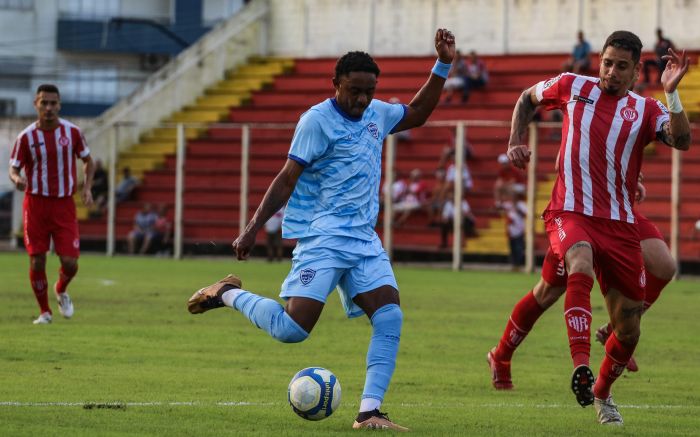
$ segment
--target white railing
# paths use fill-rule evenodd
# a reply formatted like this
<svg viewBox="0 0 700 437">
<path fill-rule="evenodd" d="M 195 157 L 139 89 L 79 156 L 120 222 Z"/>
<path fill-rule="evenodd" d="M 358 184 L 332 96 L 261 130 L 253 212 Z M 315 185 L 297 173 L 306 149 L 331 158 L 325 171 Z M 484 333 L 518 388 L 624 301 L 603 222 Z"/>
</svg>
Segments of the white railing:
<svg viewBox="0 0 700 437">
<path fill-rule="evenodd" d="M 536 197 L 539 147 L 538 128 L 560 128 L 560 123 L 546 123 L 530 124 L 529 137 L 529 145 L 532 154 L 527 176 L 527 195 L 528 213 L 526 219 L 526 260 L 525 271 L 532 272 L 535 268 L 535 249 Z M 241 131 L 241 177 L 239 181 L 240 192 L 239 233 L 248 222 L 248 191 L 250 172 L 248 161 L 255 139 L 254 129 L 262 128 L 283 129 L 291 129 L 295 125 L 290 123 L 242 124 L 229 123 L 217 125 L 207 125 L 211 128 L 237 129 Z M 186 145 L 185 128 L 203 128 L 203 124 L 180 124 L 165 124 L 160 127 L 177 128 L 176 183 L 173 202 L 176 207 L 174 222 L 175 236 L 173 256 L 181 259 L 183 252 L 183 193 L 187 183 L 184 176 Z M 462 169 L 465 161 L 463 144 L 470 127 L 494 127 L 505 128 L 510 126 L 510 122 L 502 121 L 470 121 L 443 121 L 426 123 L 427 127 L 444 127 L 454 129 L 455 159 L 455 178 L 454 203 L 456 211 L 460 211 L 462 195 Z M 110 180 L 107 233 L 107 255 L 115 254 L 115 213 L 116 207 L 114 194 L 116 166 L 116 147 L 120 125 L 116 125 L 112 130 L 109 168 Z M 679 223 L 680 153 L 674 149 L 671 170 L 672 177 L 670 218 L 671 224 L 671 251 L 678 260 L 679 235 L 678 230 Z M 461 214 L 456 213 L 453 223 L 452 254 L 452 268 L 459 271 L 462 267 L 463 256 Z M 391 256 L 395 242 L 393 238 L 392 207 L 390 196 L 385 196 L 384 205 L 383 243 L 387 252 Z M 396 141 L 393 135 L 388 137 L 384 157 L 384 179 L 386 186 L 391 186 L 391 182 L 395 180 L 394 169 Z M 504 140 L 503 152 L 507 146 Z"/>
</svg>

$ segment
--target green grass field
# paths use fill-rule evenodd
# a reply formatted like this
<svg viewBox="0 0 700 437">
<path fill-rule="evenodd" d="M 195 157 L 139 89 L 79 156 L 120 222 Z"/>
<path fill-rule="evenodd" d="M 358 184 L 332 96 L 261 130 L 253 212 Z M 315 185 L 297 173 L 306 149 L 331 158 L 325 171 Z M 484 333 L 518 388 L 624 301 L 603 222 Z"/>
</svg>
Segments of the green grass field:
<svg viewBox="0 0 700 437">
<path fill-rule="evenodd" d="M 245 289 L 275 297 L 290 265 L 214 259 L 109 258 L 91 255 L 82 256 L 79 274 L 70 288 L 77 312 L 72 320 L 61 319 L 52 297 L 54 324 L 36 327 L 30 322 L 39 312 L 28 284 L 28 259 L 24 253 L 0 253 L 0 327 L 0 436 L 40 435 L 89 436 L 350 435 L 364 380 L 365 354 L 371 330 L 366 318 L 347 320 L 334 292 L 314 332 L 304 344 L 279 344 L 231 309 L 221 309 L 194 317 L 186 311 L 186 300 L 195 290 L 233 271 L 243 278 Z M 513 305 L 535 282 L 538 276 L 503 272 L 465 272 L 398 266 L 395 271 L 401 288 L 404 326 L 397 368 L 383 407 L 392 418 L 418 435 L 512 436 L 613 435 L 645 436 L 698 435 L 700 420 L 698 321 L 700 282 L 686 280 L 671 284 L 642 322 L 642 339 L 636 354 L 641 372 L 623 375 L 614 387 L 614 395 L 626 423 L 621 429 L 598 426 L 593 408 L 579 408 L 569 390 L 571 366 L 563 320 L 561 301 L 545 314 L 515 356 L 513 366 L 514 392 L 497 392 L 492 388 L 484 354 L 498 341 Z M 312 423 L 298 418 L 286 403 L 286 387 L 296 370 L 313 365 L 327 367 L 336 373 L 343 388 L 341 407 L 327 420 Z M 594 327 L 607 320 L 598 288 L 593 293 Z M 48 262 L 49 282 L 56 280 L 58 264 L 55 256 Z M 594 371 L 602 358 L 602 346 L 593 344 Z"/>
</svg>

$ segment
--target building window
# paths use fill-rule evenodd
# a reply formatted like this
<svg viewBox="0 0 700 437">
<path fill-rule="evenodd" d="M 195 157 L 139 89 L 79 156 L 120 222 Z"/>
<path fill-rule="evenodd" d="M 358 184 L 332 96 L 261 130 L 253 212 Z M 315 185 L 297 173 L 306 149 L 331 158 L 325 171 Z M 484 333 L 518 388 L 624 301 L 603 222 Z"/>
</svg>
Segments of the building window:
<svg viewBox="0 0 700 437">
<path fill-rule="evenodd" d="M 12 117 L 16 116 L 16 103 L 14 99 L 0 99 L 0 117 Z"/>
<path fill-rule="evenodd" d="M 0 0 L 0 9 L 9 9 L 26 10 L 30 10 L 34 8 L 34 0 Z"/>
<path fill-rule="evenodd" d="M 69 67 L 61 81 L 61 88 L 62 100 L 74 103 L 113 103 L 119 98 L 119 74 L 116 67 L 99 65 L 82 65 Z"/>
<path fill-rule="evenodd" d="M 119 16 L 121 11 L 121 0 L 102 0 L 98 1 L 92 0 L 60 0 L 59 9 L 61 16 L 70 18 L 83 19 L 103 19 L 115 16 Z"/>
</svg>

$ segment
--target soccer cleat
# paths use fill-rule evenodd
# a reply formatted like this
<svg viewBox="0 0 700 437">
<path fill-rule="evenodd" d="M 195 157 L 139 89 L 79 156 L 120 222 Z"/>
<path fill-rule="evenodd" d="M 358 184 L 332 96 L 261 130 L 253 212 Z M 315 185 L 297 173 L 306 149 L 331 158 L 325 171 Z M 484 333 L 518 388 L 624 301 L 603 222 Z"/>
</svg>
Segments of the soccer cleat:
<svg viewBox="0 0 700 437">
<path fill-rule="evenodd" d="M 38 318 L 33 321 L 33 324 L 37 325 L 44 324 L 50 324 L 52 321 L 52 316 L 50 312 L 42 312 L 38 317 Z"/>
<path fill-rule="evenodd" d="M 594 403 L 594 396 L 592 390 L 594 382 L 594 377 L 590 368 L 586 365 L 580 365 L 573 370 L 572 377 L 571 388 L 576 397 L 577 402 L 583 407 L 585 407 Z"/>
<path fill-rule="evenodd" d="M 498 390 L 509 390 L 513 389 L 513 386 L 511 378 L 510 366 L 510 362 L 505 362 L 496 360 L 494 354 L 496 348 L 494 348 L 487 353 L 486 359 L 492 374 L 492 385 Z"/>
<path fill-rule="evenodd" d="M 71 318 L 74 312 L 74 308 L 70 297 L 67 292 L 57 294 L 57 298 L 59 309 L 59 311 L 64 318 Z"/>
<path fill-rule="evenodd" d="M 623 420 L 611 396 L 606 399 L 606 400 L 595 398 L 594 405 L 599 423 L 606 425 L 623 425 Z"/>
<path fill-rule="evenodd" d="M 409 429 L 392 422 L 388 417 L 386 413 L 382 413 L 377 409 L 367 412 L 360 412 L 353 424 L 353 429 L 363 429 L 386 430 L 403 431 L 401 432 L 409 431 Z"/>
<path fill-rule="evenodd" d="M 611 333 L 610 329 L 608 329 L 609 325 L 610 324 L 606 324 L 597 329 L 596 334 L 596 340 L 604 346 Z M 634 357 L 630 357 L 630 358 L 626 366 L 627 370 L 631 372 L 638 372 L 639 368 Z"/>
<path fill-rule="evenodd" d="M 224 292 L 233 288 L 242 288 L 242 281 L 237 276 L 231 274 L 213 284 L 203 288 L 194 293 L 187 303 L 189 312 L 193 314 L 197 314 L 205 312 L 212 309 L 223 307 L 224 305 L 222 298 Z"/>
</svg>

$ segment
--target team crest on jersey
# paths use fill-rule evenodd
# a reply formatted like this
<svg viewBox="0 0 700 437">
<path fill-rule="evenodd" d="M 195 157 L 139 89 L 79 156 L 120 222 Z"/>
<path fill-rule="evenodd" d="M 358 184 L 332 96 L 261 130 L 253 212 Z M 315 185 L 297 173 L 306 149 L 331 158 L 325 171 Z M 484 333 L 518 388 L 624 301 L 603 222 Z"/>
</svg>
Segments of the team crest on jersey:
<svg viewBox="0 0 700 437">
<path fill-rule="evenodd" d="M 315 270 L 311 269 L 304 269 L 302 270 L 301 270 L 299 278 L 303 285 L 307 285 L 314 279 L 316 272 Z"/>
<path fill-rule="evenodd" d="M 368 131 L 369 131 L 374 138 L 377 139 L 379 138 L 378 126 L 373 122 L 370 122 L 367 126 Z"/>
<path fill-rule="evenodd" d="M 635 108 L 629 107 L 623 107 L 620 111 L 620 116 L 626 121 L 632 122 L 636 121 L 638 117 L 638 113 Z"/>
<path fill-rule="evenodd" d="M 69 145 L 69 139 L 65 136 L 61 136 L 59 139 L 58 144 L 64 147 L 65 147 Z"/>
</svg>

